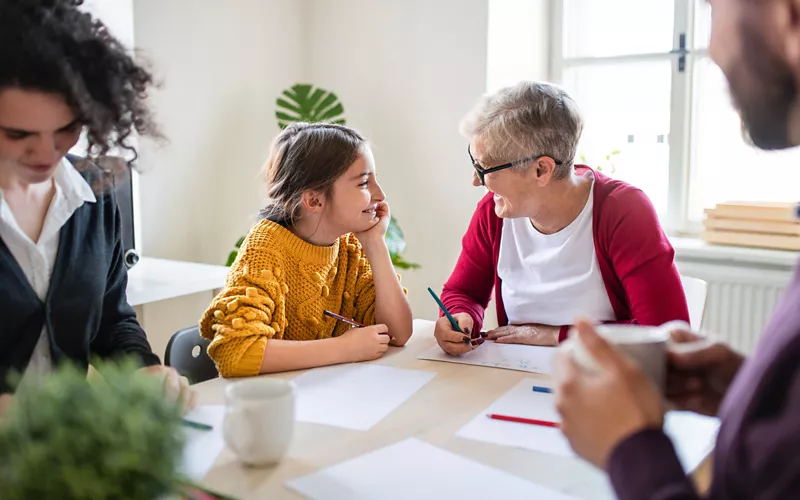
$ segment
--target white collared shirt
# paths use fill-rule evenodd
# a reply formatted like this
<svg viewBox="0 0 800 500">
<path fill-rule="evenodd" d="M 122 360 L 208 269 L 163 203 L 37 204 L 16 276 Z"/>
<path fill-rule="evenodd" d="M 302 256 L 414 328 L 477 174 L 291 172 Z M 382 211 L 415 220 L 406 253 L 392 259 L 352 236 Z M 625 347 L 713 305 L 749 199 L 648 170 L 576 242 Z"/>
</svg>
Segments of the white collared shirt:
<svg viewBox="0 0 800 500">
<path fill-rule="evenodd" d="M 47 295 L 58 250 L 60 230 L 78 208 L 86 202 L 96 203 L 96 198 L 90 186 L 66 158 L 61 161 L 54 175 L 55 192 L 47 212 L 39 239 L 34 243 L 20 228 L 6 200 L 2 189 L 0 189 L 0 236 L 26 277 L 32 288 L 41 301 L 45 301 Z M 25 378 L 30 374 L 47 373 L 52 369 L 52 364 L 47 332 L 45 325 L 25 372 Z"/>
</svg>

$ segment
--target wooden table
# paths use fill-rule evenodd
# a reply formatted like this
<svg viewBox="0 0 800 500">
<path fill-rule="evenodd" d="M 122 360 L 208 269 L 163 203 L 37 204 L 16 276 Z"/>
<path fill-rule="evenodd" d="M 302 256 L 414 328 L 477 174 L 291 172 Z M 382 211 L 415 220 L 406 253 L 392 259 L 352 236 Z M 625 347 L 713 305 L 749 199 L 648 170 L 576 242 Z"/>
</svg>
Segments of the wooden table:
<svg viewBox="0 0 800 500">
<path fill-rule="evenodd" d="M 402 405 L 368 432 L 363 432 L 297 421 L 293 441 L 288 454 L 278 466 L 259 469 L 251 469 L 241 466 L 229 450 L 224 450 L 203 482 L 206 487 L 243 499 L 278 499 L 303 498 L 283 486 L 287 480 L 305 475 L 410 437 L 414 437 L 481 463 L 500 469 L 544 486 L 586 499 L 615 498 L 605 475 L 579 459 L 507 447 L 455 437 L 459 429 L 525 377 L 547 379 L 547 376 L 508 370 L 416 359 L 420 353 L 435 343 L 432 322 L 415 320 L 414 334 L 405 348 L 391 348 L 385 356 L 374 363 L 390 366 L 435 372 L 439 374 Z M 195 386 L 199 394 L 199 404 L 224 404 L 225 379 L 216 379 Z M 303 372 L 292 372 L 269 377 L 291 379 Z"/>
</svg>

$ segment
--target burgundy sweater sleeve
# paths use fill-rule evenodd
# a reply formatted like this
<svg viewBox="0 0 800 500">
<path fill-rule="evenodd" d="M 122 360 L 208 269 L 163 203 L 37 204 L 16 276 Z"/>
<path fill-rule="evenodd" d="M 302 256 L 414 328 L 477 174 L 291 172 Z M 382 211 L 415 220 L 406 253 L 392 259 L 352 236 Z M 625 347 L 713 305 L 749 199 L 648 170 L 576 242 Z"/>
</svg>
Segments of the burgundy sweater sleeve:
<svg viewBox="0 0 800 500">
<path fill-rule="evenodd" d="M 661 430 L 652 429 L 641 431 L 627 438 L 618 445 L 609 457 L 608 468 L 609 477 L 619 500 L 694 500 L 699 498 L 691 482 L 684 473 L 671 441 Z"/>
<path fill-rule="evenodd" d="M 605 245 L 614 272 L 622 285 L 624 296 L 619 298 L 628 305 L 631 319 L 623 322 L 657 326 L 673 320 L 689 321 L 688 308 L 680 277 L 674 262 L 674 250 L 662 228 L 652 203 L 641 190 L 630 187 L 610 194 L 604 205 L 604 222 L 599 230 L 604 232 L 603 237 L 607 239 Z"/>
<path fill-rule="evenodd" d="M 462 241 L 462 250 L 453 272 L 445 284 L 442 293 L 442 301 L 451 313 L 467 313 L 473 318 L 473 331 L 481 331 L 485 310 L 491 297 L 495 276 L 493 253 L 494 226 L 491 220 L 493 213 L 493 201 L 490 193 L 480 201 Z"/>
<path fill-rule="evenodd" d="M 689 323 L 689 314 L 681 279 L 674 262 L 674 250 L 662 228 L 652 203 L 642 191 L 631 186 L 614 190 L 603 202 L 603 215 L 599 224 L 597 237 L 601 250 L 598 259 L 607 259 L 599 265 L 610 268 L 621 285 L 616 298 L 618 303 L 627 305 L 629 317 L 609 323 L 623 323 L 657 326 L 673 320 L 683 320 Z M 559 342 L 566 340 L 571 325 L 561 326 L 559 334 Z M 619 286 L 607 286 L 610 294 Z M 610 278 L 604 275 L 605 281 Z"/>
</svg>

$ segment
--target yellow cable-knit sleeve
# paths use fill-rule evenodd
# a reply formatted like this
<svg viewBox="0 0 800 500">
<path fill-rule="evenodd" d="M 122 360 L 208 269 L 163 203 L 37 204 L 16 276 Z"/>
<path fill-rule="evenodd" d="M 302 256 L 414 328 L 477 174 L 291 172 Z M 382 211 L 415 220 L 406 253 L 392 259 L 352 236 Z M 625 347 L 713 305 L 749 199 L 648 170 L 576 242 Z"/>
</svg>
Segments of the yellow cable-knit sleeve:
<svg viewBox="0 0 800 500">
<path fill-rule="evenodd" d="M 371 267 L 362 249 L 358 264 L 358 268 L 356 280 L 354 305 L 356 312 L 354 319 L 358 322 L 367 325 L 371 325 L 375 324 L 375 304 L 376 292 Z"/>
<path fill-rule="evenodd" d="M 214 300 L 200 320 L 200 334 L 211 341 L 207 352 L 215 362 L 221 377 L 255 376 L 259 374 L 268 338 L 282 339 L 286 326 L 285 300 L 288 289 L 280 268 L 275 266 L 271 269 L 260 269 L 252 264 L 247 253 L 238 259 L 229 273 L 227 286 Z"/>
</svg>

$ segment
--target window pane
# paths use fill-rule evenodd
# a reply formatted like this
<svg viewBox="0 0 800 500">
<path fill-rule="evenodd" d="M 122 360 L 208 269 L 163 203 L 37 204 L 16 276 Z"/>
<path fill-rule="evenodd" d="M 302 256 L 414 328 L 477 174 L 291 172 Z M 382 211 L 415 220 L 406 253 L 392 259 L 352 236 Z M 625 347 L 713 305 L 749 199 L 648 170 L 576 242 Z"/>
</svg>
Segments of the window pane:
<svg viewBox="0 0 800 500">
<path fill-rule="evenodd" d="M 705 0 L 695 0 L 694 29 L 694 46 L 698 49 L 707 49 L 709 45 L 711 29 L 711 5 Z"/>
<path fill-rule="evenodd" d="M 673 33 L 674 5 L 672 1 L 666 0 L 653 1 L 631 0 L 564 0 L 563 33 L 563 52 L 565 58 L 580 57 L 595 57 L 667 52 L 672 49 Z"/>
<path fill-rule="evenodd" d="M 726 201 L 746 201 L 793 202 L 800 199 L 800 149 L 766 152 L 749 147 L 742 139 L 740 118 L 731 103 L 726 80 L 721 71 L 708 58 L 696 62 L 693 126 L 693 144 L 690 185 L 689 218 L 696 221 L 702 220 L 704 209 Z"/>
<path fill-rule="evenodd" d="M 641 188 L 649 196 L 659 214 L 666 214 L 668 196 L 670 108 L 671 61 L 656 61 L 610 65 L 598 65 L 575 67 L 565 70 L 564 85 L 577 101 L 583 112 L 586 124 L 577 153 L 585 158 L 576 160 L 594 168 L 600 166 L 603 172 Z M 615 151 L 620 151 L 608 162 L 605 157 Z"/>
</svg>

